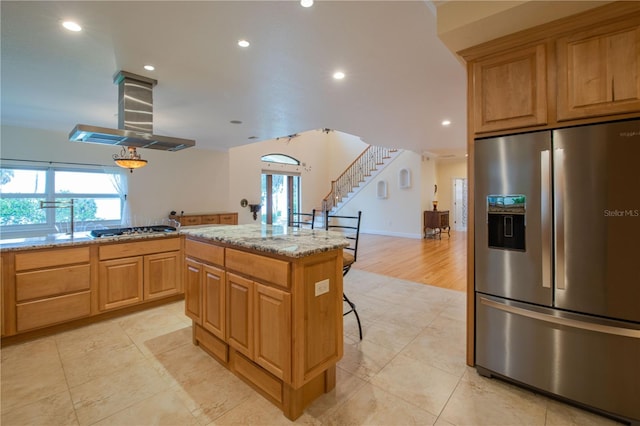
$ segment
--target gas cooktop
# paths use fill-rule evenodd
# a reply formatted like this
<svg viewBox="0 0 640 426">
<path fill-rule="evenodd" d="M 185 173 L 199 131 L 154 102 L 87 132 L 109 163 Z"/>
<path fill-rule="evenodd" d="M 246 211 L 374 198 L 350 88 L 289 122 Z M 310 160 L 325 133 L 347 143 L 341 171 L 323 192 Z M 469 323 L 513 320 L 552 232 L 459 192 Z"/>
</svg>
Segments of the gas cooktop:
<svg viewBox="0 0 640 426">
<path fill-rule="evenodd" d="M 150 234 L 167 233 L 176 231 L 176 228 L 168 225 L 153 225 L 151 226 L 122 228 L 100 229 L 90 231 L 91 237 L 96 238 L 118 236 L 145 235 Z"/>
</svg>

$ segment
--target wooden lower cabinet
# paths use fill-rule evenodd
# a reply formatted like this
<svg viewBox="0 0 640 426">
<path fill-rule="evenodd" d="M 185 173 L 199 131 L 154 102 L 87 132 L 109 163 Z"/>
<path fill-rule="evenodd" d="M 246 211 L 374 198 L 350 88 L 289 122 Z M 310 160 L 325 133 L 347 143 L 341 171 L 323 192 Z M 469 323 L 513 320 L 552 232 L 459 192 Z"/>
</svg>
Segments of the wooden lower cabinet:
<svg viewBox="0 0 640 426">
<path fill-rule="evenodd" d="M 143 257 L 139 256 L 135 257 L 105 261 L 101 261 L 99 265 L 99 309 L 102 311 L 119 308 L 130 305 L 139 303 L 143 301 Z"/>
<path fill-rule="evenodd" d="M 287 292 L 258 283 L 254 283 L 254 341 L 254 361 L 280 379 L 288 382 L 291 378 L 291 294 Z"/>
<path fill-rule="evenodd" d="M 107 311 L 175 295 L 182 293 L 182 262 L 180 237 L 172 238 L 102 245 L 99 250 L 98 279 L 98 307 L 100 311 Z"/>
<path fill-rule="evenodd" d="M 221 269 L 198 261 L 188 257 L 185 261 L 185 314 L 198 324 L 219 339 L 225 340 L 226 336 L 226 279 L 225 272 Z"/>
<path fill-rule="evenodd" d="M 187 239 L 185 243 L 185 312 L 193 321 L 193 342 L 200 346 L 279 408 L 290 419 L 295 420 L 314 399 L 335 387 L 336 364 L 343 354 L 342 307 L 342 250 L 314 254 L 303 258 L 288 258 L 241 250 L 235 247 L 224 247 L 211 243 Z M 329 280 L 329 291 L 316 296 L 314 283 Z"/>
<path fill-rule="evenodd" d="M 45 333 L 42 329 L 72 322 L 85 323 L 105 312 L 135 305 L 156 304 L 163 299 L 178 299 L 183 291 L 182 280 L 182 238 L 177 234 L 169 237 L 101 241 L 95 241 L 70 247 L 5 249 L 0 254 L 0 275 L 2 280 L 0 316 L 2 320 L 2 336 L 14 341 L 13 336 L 32 332 Z"/>
<path fill-rule="evenodd" d="M 170 296 L 181 292 L 180 284 L 180 273 L 181 251 L 173 251 L 175 252 L 161 253 L 144 256 L 144 300 L 150 300 Z"/>
<path fill-rule="evenodd" d="M 254 329 L 253 318 L 254 312 L 253 308 L 254 290 L 254 282 L 248 279 L 227 272 L 227 310 L 228 344 L 239 352 L 251 359 L 253 358 L 254 350 L 254 344 L 253 333 Z"/>
<path fill-rule="evenodd" d="M 291 294 L 231 273 L 227 273 L 227 304 L 228 344 L 237 351 L 258 364 L 280 379 L 285 380 L 291 379 Z"/>
<path fill-rule="evenodd" d="M 7 311 L 11 314 L 8 323 L 10 330 L 5 329 L 5 334 L 13 334 L 45 327 L 89 316 L 91 312 L 91 281 L 89 247 L 52 250 L 39 250 L 3 255 L 3 263 L 7 262 L 9 271 L 14 270 L 15 274 L 3 278 L 3 284 L 10 287 L 2 290 L 9 291 L 10 297 L 5 301 L 12 301 L 11 305 L 3 305 L 3 318 Z"/>
<path fill-rule="evenodd" d="M 86 291 L 79 293 L 60 296 L 18 304 L 16 307 L 17 321 L 17 331 L 20 332 L 60 323 L 71 320 L 88 316 L 90 315 L 90 291 Z"/>
<path fill-rule="evenodd" d="M 184 285 L 185 291 L 185 314 L 196 323 L 202 325 L 202 278 L 204 271 L 204 264 L 189 258 L 186 258 L 185 263 Z"/>
<path fill-rule="evenodd" d="M 202 286 L 203 313 L 202 326 L 209 332 L 221 340 L 226 340 L 226 274 L 222 269 L 208 265 L 204 265 L 204 270 Z"/>
</svg>

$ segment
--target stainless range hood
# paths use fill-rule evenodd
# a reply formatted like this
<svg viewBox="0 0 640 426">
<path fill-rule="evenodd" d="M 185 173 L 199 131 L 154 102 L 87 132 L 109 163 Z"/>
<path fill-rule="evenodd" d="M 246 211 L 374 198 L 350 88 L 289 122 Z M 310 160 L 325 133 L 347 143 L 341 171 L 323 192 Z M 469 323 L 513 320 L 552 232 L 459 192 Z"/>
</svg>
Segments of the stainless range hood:
<svg viewBox="0 0 640 426">
<path fill-rule="evenodd" d="M 118 129 L 114 129 L 82 124 L 76 125 L 69 135 L 70 141 L 155 149 L 169 151 L 176 151 L 195 146 L 195 140 L 156 135 L 153 134 L 153 102 L 152 95 L 153 87 L 157 84 L 156 80 L 123 71 L 119 71 L 114 77 L 114 83 L 119 86 L 119 94 Z"/>
</svg>

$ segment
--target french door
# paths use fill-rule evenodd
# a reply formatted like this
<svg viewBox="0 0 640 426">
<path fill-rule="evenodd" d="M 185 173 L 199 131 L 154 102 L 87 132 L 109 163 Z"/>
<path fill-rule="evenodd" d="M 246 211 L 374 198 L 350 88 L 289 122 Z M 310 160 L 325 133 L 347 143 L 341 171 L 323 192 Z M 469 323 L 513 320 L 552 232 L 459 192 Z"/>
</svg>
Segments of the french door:
<svg viewBox="0 0 640 426">
<path fill-rule="evenodd" d="M 261 183 L 261 209 L 262 223 L 276 225 L 287 226 L 288 222 L 288 211 L 294 212 L 299 211 L 300 201 L 300 176 L 291 174 L 281 174 L 269 172 L 262 174 Z"/>
</svg>

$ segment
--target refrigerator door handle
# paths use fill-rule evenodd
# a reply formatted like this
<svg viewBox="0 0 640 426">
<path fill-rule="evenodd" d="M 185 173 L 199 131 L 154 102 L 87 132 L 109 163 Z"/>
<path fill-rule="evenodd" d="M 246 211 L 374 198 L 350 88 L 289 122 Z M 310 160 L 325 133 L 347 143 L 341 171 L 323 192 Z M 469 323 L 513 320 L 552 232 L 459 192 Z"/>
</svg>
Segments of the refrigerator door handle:
<svg viewBox="0 0 640 426">
<path fill-rule="evenodd" d="M 544 150 L 540 153 L 541 193 L 541 216 L 542 270 L 542 287 L 551 288 L 552 276 L 552 269 L 551 265 L 552 257 L 552 236 L 551 213 L 551 159 L 550 150 Z"/>
<path fill-rule="evenodd" d="M 565 156 L 564 149 L 558 148 L 554 152 L 554 169 L 555 173 L 554 177 L 555 193 L 555 256 L 556 278 L 556 288 L 559 290 L 566 290 L 565 262 L 565 229 L 564 210 L 565 188 L 565 177 L 564 162 Z"/>
<path fill-rule="evenodd" d="M 555 324 L 589 331 L 640 339 L 640 330 L 616 327 L 608 325 L 576 320 L 570 318 L 560 317 L 530 310 L 498 302 L 484 297 L 480 297 L 480 303 L 486 306 L 500 310 L 509 313 Z"/>
</svg>

